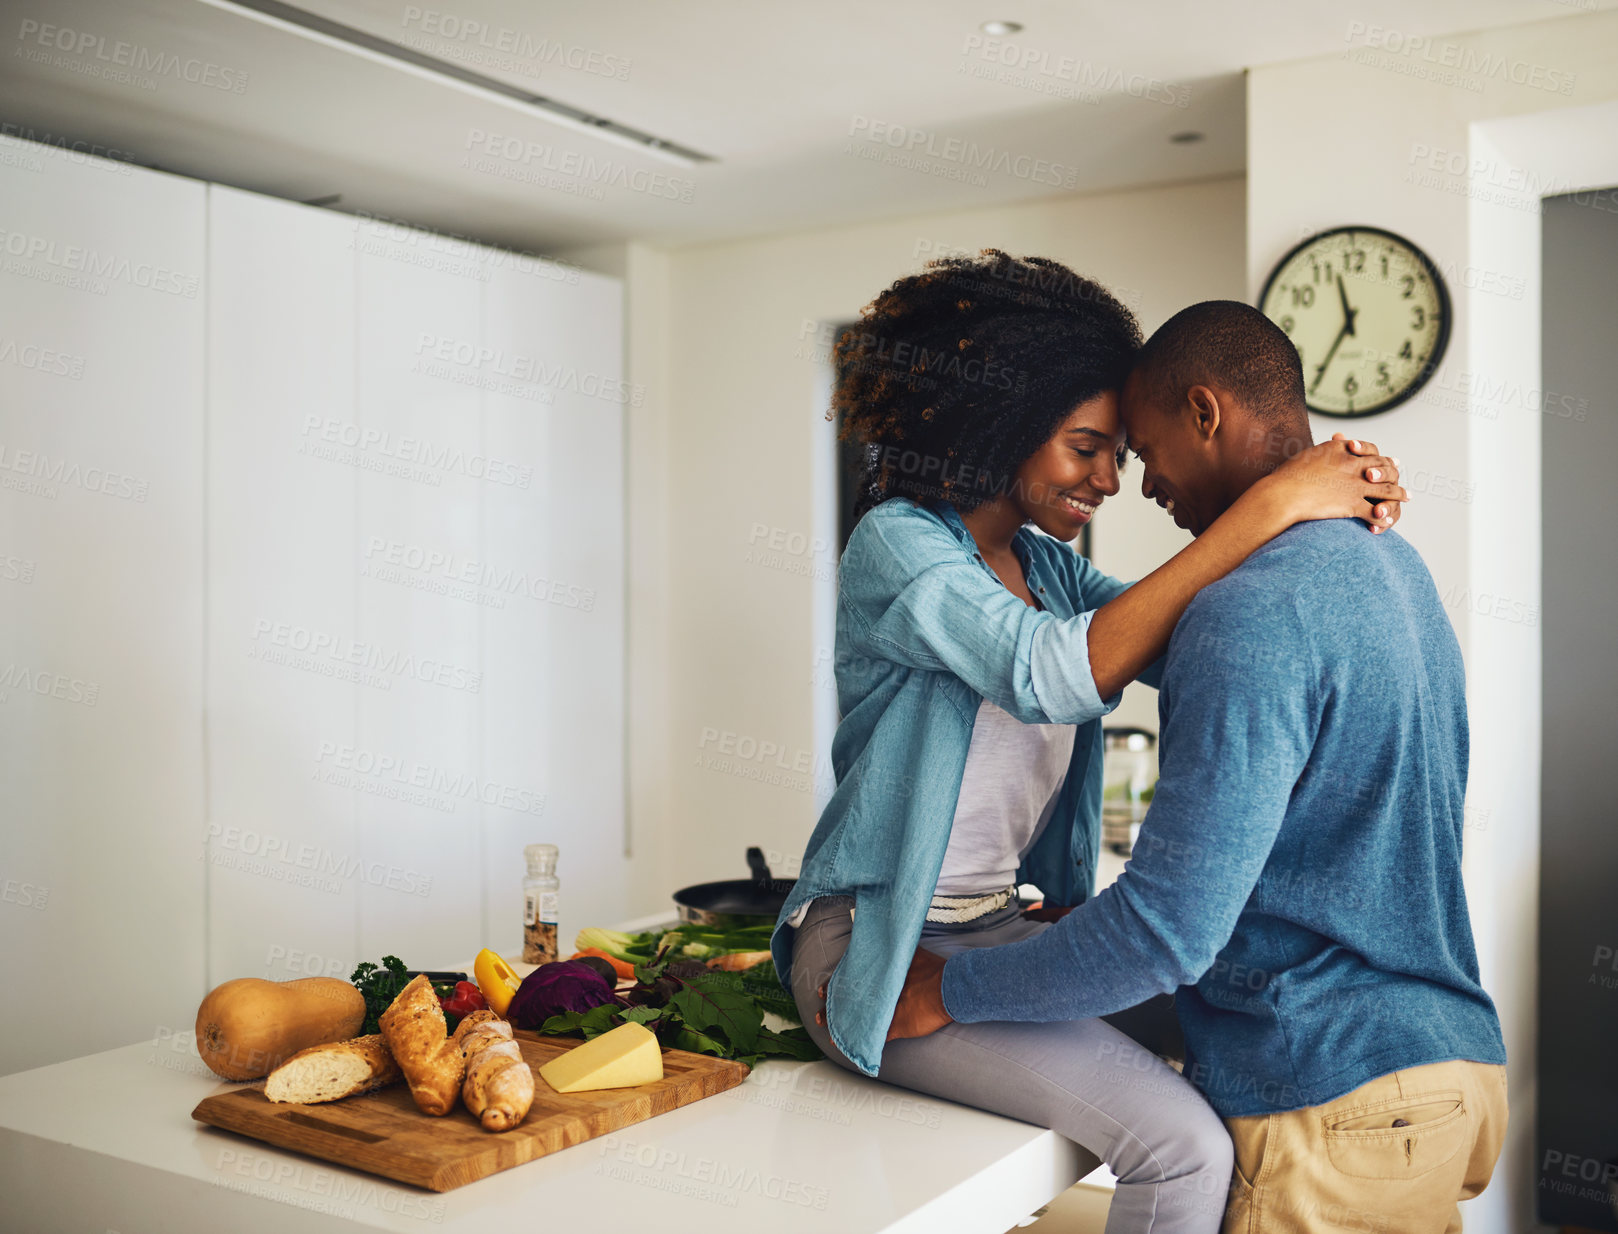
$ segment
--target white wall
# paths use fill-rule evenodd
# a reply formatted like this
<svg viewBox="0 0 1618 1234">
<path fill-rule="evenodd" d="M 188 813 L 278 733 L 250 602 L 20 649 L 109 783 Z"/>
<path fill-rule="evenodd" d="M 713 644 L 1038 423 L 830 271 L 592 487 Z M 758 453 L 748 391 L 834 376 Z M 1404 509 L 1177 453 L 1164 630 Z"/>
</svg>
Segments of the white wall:
<svg viewBox="0 0 1618 1234">
<path fill-rule="evenodd" d="M 815 589 L 831 577 L 832 553 L 811 546 L 770 556 L 770 537 L 810 540 L 817 528 L 816 455 L 828 435 L 823 380 L 827 358 L 815 323 L 850 319 L 887 284 L 942 251 L 989 246 L 1053 257 L 1114 287 L 1150 329 L 1193 300 L 1244 296 L 1243 181 L 1230 179 L 1074 198 L 1006 208 L 925 216 L 658 253 L 636 246 L 570 256 L 627 274 L 631 377 L 646 387 L 645 405 L 631 411 L 629 509 L 634 596 L 631 608 L 631 815 L 636 852 L 657 852 L 656 878 L 638 881 L 651 912 L 684 883 L 744 875 L 743 849 L 757 843 L 791 874 L 816 817 L 817 789 L 831 779 L 826 749 L 817 746 L 815 689 L 829 685 L 829 646 L 816 646 Z M 1136 473 L 1095 522 L 1096 561 L 1110 571 L 1133 578 L 1160 564 L 1187 540 L 1139 491 Z M 1120 711 L 1156 729 L 1155 693 L 1143 688 Z M 777 750 L 748 760 L 723 753 L 732 740 Z"/>
<path fill-rule="evenodd" d="M 621 283 L 576 269 L 147 171 L 103 166 L 8 141 L 0 172 L 8 212 L 0 347 L 6 467 L 26 449 L 140 478 L 134 501 L 67 486 L 30 493 L 12 471 L 0 493 L 0 577 L 10 578 L 0 668 L 65 676 L 64 697 L 1 688 L 0 734 L 10 795 L 3 841 L 7 940 L 4 971 L 14 988 L 35 987 L 62 1012 L 60 1031 L 7 1037 L 0 1070 L 12 1070 L 189 1027 L 203 992 L 232 976 L 348 975 L 355 961 L 393 952 L 415 967 L 449 967 L 486 945 L 519 952 L 523 845 L 548 839 L 562 847 L 563 934 L 629 916 L 633 888 L 624 813 L 624 527 Z M 50 249 L 36 257 L 27 236 L 93 247 L 136 272 L 79 290 L 61 285 Z M 176 295 L 131 285 L 155 265 L 187 274 Z M 78 678 L 95 687 L 95 703 L 74 701 Z M 41 365 L 35 343 L 70 357 Z"/>
<path fill-rule="evenodd" d="M 1618 97 L 1618 15 L 1609 11 L 1439 40 L 1425 48 L 1345 22 L 1345 55 L 1254 69 L 1248 81 L 1248 288 L 1255 294 L 1269 268 L 1297 239 L 1326 226 L 1354 222 L 1384 226 L 1414 239 L 1438 261 L 1457 303 L 1448 356 L 1423 394 L 1390 413 L 1356 425 L 1400 456 L 1417 498 L 1400 525 L 1431 567 L 1468 659 L 1472 766 L 1465 871 L 1483 978 L 1501 1013 L 1510 1062 L 1512 1121 L 1496 1183 L 1467 1209 L 1468 1229 L 1514 1232 L 1530 1228 L 1533 1194 L 1535 943 L 1537 916 L 1539 692 L 1539 497 L 1538 264 L 1531 231 L 1540 195 L 1578 186 L 1547 181 L 1529 153 L 1502 150 L 1492 131 L 1513 117 L 1573 115 L 1572 108 Z M 1611 150 L 1611 129 L 1577 124 L 1571 131 L 1582 151 Z"/>
</svg>

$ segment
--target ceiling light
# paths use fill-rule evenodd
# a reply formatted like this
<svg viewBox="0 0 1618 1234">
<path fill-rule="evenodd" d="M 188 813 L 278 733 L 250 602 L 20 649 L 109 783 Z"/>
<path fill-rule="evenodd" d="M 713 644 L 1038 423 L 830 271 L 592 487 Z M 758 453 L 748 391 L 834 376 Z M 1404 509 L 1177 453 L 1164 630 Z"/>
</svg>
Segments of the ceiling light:
<svg viewBox="0 0 1618 1234">
<path fill-rule="evenodd" d="M 1205 134 L 1199 131 L 1183 131 L 1172 134 L 1169 138 L 1170 142 L 1177 144 L 1194 144 L 1204 140 Z"/>
<path fill-rule="evenodd" d="M 503 81 L 292 6 L 281 0 L 201 0 L 207 4 L 332 47 L 424 77 L 539 118 L 685 166 L 715 161 L 713 156 L 552 99 L 526 91 Z"/>
<path fill-rule="evenodd" d="M 1005 36 L 1018 33 L 1023 29 L 1023 25 L 1019 22 L 999 20 L 984 21 L 980 26 L 981 31 L 992 36 Z"/>
</svg>

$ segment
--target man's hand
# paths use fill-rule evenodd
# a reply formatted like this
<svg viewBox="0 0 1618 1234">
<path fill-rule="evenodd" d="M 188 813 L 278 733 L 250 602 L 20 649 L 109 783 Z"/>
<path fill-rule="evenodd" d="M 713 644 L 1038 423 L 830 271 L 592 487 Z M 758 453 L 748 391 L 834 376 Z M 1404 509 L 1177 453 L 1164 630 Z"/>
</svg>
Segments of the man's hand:
<svg viewBox="0 0 1618 1234">
<path fill-rule="evenodd" d="M 887 1034 L 887 1041 L 927 1036 L 953 1021 L 945 1009 L 942 997 L 942 978 L 946 959 L 919 947 L 914 956 Z"/>
<path fill-rule="evenodd" d="M 915 953 L 886 1037 L 888 1041 L 929 1035 L 953 1021 L 944 1007 L 941 990 L 945 958 L 920 948 Z M 822 983 L 817 992 L 823 1006 L 815 1013 L 816 1024 L 824 1026 L 826 1022 L 824 1002 L 827 994 L 826 984 Z"/>
</svg>

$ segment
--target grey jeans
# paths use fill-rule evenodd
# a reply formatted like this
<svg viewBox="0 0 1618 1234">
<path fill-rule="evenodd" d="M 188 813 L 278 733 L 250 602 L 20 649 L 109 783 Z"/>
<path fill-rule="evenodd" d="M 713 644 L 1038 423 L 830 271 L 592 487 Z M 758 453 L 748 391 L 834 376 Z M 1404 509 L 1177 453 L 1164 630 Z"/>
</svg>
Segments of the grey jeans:
<svg viewBox="0 0 1618 1234">
<path fill-rule="evenodd" d="M 1100 1156 L 1119 1179 L 1106 1226 L 1107 1234 L 1215 1234 L 1220 1228 L 1231 1178 L 1233 1149 L 1221 1120 L 1187 1081 L 1132 1037 L 1100 1019 L 1046 1023 L 952 1023 L 930 1036 L 887 1043 L 878 1072 L 881 1081 L 1049 1128 Z M 850 896 L 817 897 L 794 936 L 791 989 L 811 1038 L 834 1062 L 857 1071 L 813 1018 L 824 1005 L 818 993 L 844 955 L 852 929 Z M 1050 927 L 1048 923 L 1027 920 L 1014 905 L 966 924 L 925 926 L 920 945 L 940 955 L 1018 941 Z"/>
</svg>

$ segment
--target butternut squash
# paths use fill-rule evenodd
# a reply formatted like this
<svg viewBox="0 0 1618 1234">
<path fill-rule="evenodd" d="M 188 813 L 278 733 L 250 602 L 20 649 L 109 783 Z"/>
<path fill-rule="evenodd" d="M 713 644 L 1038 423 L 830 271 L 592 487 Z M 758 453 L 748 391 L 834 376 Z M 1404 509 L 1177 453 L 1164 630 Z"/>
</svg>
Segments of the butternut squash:
<svg viewBox="0 0 1618 1234">
<path fill-rule="evenodd" d="M 352 984 L 336 978 L 312 977 L 281 982 L 249 977 L 227 981 L 209 993 L 198 1008 L 195 1029 L 196 1046 L 203 1061 L 216 1074 L 230 1081 L 262 1078 L 290 1056 L 309 1047 L 357 1037 L 367 1013 L 364 998 Z"/>
</svg>

